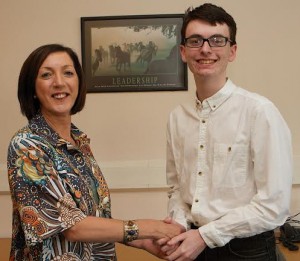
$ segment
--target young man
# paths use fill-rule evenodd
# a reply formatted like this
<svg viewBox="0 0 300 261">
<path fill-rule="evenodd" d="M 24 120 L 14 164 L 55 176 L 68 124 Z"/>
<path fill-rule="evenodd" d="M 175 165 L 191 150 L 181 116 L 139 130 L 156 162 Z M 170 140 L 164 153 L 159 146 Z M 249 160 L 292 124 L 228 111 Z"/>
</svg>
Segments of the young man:
<svg viewBox="0 0 300 261">
<path fill-rule="evenodd" d="M 234 61 L 237 52 L 236 35 L 236 22 L 223 8 L 210 4 L 204 4 L 194 9 L 188 9 L 185 15 L 181 33 L 182 41 L 180 48 L 182 58 L 193 74 L 196 86 L 196 99 L 189 104 L 178 106 L 170 115 L 167 132 L 167 182 L 170 187 L 168 212 L 173 213 L 173 219 L 188 230 L 174 238 L 163 248 L 169 255 L 168 260 L 253 260 L 257 261 L 276 260 L 274 229 L 283 224 L 289 215 L 289 208 L 292 179 L 292 148 L 289 128 L 277 109 L 268 99 L 240 88 L 227 78 L 226 71 L 228 63 Z M 180 243 L 177 249 L 172 247 Z"/>
</svg>

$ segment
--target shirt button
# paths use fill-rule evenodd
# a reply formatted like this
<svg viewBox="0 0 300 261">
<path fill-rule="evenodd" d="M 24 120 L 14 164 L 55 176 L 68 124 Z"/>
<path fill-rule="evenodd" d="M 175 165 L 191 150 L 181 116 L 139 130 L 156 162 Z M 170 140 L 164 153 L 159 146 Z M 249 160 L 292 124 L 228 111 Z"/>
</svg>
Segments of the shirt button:
<svg viewBox="0 0 300 261">
<path fill-rule="evenodd" d="M 203 120 L 202 119 L 202 123 L 205 123 L 207 121 Z"/>
<path fill-rule="evenodd" d="M 198 175 L 201 176 L 202 174 L 201 170 L 200 172 L 199 170 Z"/>
<path fill-rule="evenodd" d="M 202 145 L 200 145 L 200 149 L 203 149 L 205 147 Z"/>
<path fill-rule="evenodd" d="M 230 152 L 232 148 L 230 147 L 228 147 L 228 152 Z"/>
<path fill-rule="evenodd" d="M 197 199 L 195 199 L 195 202 L 198 203 L 200 201 Z"/>
</svg>

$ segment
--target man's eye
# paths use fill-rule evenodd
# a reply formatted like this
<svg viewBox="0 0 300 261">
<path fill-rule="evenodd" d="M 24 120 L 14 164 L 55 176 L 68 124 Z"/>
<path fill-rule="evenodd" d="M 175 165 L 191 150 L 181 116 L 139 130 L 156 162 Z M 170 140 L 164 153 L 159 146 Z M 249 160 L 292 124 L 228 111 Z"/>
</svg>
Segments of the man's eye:
<svg viewBox="0 0 300 261">
<path fill-rule="evenodd" d="M 191 43 L 197 43 L 201 42 L 201 39 L 199 38 L 191 38 Z"/>
<path fill-rule="evenodd" d="M 223 38 L 217 37 L 213 37 L 212 40 L 216 43 L 222 43 L 223 42 Z"/>
</svg>

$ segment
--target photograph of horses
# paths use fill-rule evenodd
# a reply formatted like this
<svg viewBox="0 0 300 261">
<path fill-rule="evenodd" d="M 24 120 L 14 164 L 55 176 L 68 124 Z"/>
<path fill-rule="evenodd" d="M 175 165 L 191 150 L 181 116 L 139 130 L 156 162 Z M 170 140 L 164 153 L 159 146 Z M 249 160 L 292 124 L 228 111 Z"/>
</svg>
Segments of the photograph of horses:
<svg viewBox="0 0 300 261">
<path fill-rule="evenodd" d="M 88 92 L 95 92 L 146 91 L 175 90 L 186 90 L 186 66 L 181 60 L 179 51 L 180 37 L 180 31 L 182 20 L 182 15 L 161 15 L 157 16 L 149 15 L 145 16 L 105 17 L 87 17 L 81 18 L 82 25 L 81 29 L 82 35 L 82 50 L 83 66 L 88 83 Z"/>
</svg>

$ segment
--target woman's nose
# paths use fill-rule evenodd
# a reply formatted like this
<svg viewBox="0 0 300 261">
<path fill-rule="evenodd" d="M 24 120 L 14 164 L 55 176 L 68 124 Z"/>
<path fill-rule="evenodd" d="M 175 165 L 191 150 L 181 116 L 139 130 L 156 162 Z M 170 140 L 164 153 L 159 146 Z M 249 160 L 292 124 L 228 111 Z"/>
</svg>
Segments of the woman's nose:
<svg viewBox="0 0 300 261">
<path fill-rule="evenodd" d="M 62 86 L 64 82 L 63 79 L 63 75 L 59 74 L 60 73 L 56 73 L 54 79 L 54 85 L 57 86 Z"/>
</svg>

